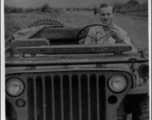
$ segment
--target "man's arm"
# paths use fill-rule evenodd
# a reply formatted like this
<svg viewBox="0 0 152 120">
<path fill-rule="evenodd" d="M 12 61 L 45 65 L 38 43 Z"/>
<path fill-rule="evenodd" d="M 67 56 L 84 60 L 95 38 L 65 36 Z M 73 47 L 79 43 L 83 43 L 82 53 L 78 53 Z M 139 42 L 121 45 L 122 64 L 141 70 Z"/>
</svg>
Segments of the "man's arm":
<svg viewBox="0 0 152 120">
<path fill-rule="evenodd" d="M 94 31 L 94 29 L 90 29 L 87 36 L 84 44 L 96 44 L 96 37 Z"/>
<path fill-rule="evenodd" d="M 111 36 L 117 41 L 117 43 L 120 43 L 120 44 L 126 44 L 132 46 L 132 51 L 131 52 L 134 52 L 137 53 L 138 52 L 137 49 L 132 45 L 131 41 L 127 34 L 126 31 L 123 30 L 123 29 L 117 27 L 118 31 L 112 31 L 111 35 L 112 34 Z M 119 31 L 119 32 L 118 32 Z"/>
<path fill-rule="evenodd" d="M 134 52 L 137 53 L 138 52 L 136 48 L 135 48 L 131 42 L 130 38 L 126 35 L 122 37 L 124 38 L 123 39 L 125 43 L 126 44 L 132 46 L 132 51 L 130 52 Z"/>
<path fill-rule="evenodd" d="M 124 41 L 120 42 L 131 46 L 132 48 L 131 52 L 137 53 L 138 52 L 136 48 L 135 48 L 131 42 L 131 41 L 126 32 L 125 31 L 121 34 L 120 38 L 121 36 L 120 40 L 121 39 Z"/>
</svg>

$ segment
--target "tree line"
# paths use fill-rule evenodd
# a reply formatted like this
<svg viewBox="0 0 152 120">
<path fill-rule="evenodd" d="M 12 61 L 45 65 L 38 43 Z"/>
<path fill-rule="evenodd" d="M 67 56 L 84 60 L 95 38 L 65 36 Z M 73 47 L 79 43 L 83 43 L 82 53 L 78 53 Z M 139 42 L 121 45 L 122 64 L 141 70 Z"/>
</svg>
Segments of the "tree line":
<svg viewBox="0 0 152 120">
<path fill-rule="evenodd" d="M 41 12 L 49 12 L 47 13 L 55 12 L 59 13 L 61 11 L 93 11 L 97 13 L 98 13 L 98 7 L 84 7 L 80 8 L 76 7 L 62 8 L 54 8 L 50 7 L 48 3 L 46 3 L 40 7 L 36 8 L 21 8 L 11 7 L 6 5 L 4 6 L 5 10 L 4 10 L 6 14 L 9 13 L 17 13 L 32 12 L 36 12 L 34 11 Z M 126 3 L 121 3 L 117 2 L 113 4 L 115 12 L 118 13 L 124 14 L 128 13 L 137 12 L 141 12 L 148 15 L 148 1 L 144 1 L 143 3 L 139 3 L 138 0 L 130 0 Z"/>
<path fill-rule="evenodd" d="M 124 14 L 129 13 L 136 12 L 140 12 L 146 14 L 148 14 L 148 1 L 144 1 L 143 3 L 140 3 L 136 0 L 129 0 L 128 2 L 124 4 L 125 3 L 121 4 L 123 3 L 116 3 L 114 4 L 114 8 L 115 12 Z"/>
</svg>

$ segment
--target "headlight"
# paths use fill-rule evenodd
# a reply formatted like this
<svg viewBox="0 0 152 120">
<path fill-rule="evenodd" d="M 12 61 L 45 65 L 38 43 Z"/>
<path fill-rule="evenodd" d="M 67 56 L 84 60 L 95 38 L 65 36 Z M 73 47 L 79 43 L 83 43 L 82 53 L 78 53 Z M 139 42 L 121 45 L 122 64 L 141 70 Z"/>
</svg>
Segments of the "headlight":
<svg viewBox="0 0 152 120">
<path fill-rule="evenodd" d="M 145 65 L 140 66 L 138 71 L 139 77 L 143 79 L 144 80 L 148 80 L 149 78 L 149 66 L 145 64 Z"/>
<path fill-rule="evenodd" d="M 6 90 L 7 94 L 11 95 L 9 96 L 14 96 L 14 97 L 18 96 L 22 93 L 24 89 L 24 85 L 22 81 L 17 78 L 13 78 L 9 80 L 8 80 L 6 84 Z"/>
<path fill-rule="evenodd" d="M 125 77 L 121 75 L 115 75 L 113 76 L 109 79 L 108 84 L 109 88 L 114 92 L 120 93 L 121 92 L 125 90 L 127 86 L 127 81 Z"/>
</svg>

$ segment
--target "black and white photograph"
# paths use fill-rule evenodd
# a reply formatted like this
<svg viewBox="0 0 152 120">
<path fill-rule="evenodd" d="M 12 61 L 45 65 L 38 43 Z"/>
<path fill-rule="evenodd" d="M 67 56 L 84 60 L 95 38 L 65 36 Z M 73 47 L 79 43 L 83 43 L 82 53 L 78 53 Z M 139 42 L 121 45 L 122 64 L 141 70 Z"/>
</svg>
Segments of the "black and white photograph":
<svg viewBox="0 0 152 120">
<path fill-rule="evenodd" d="M 1 120 L 150 120 L 150 99 L 151 95 L 150 88 L 151 81 L 150 76 L 150 58 L 149 56 L 151 48 L 150 44 L 149 13 L 150 0 L 4 0 L 4 47 L 4 65 L 5 67 L 4 92 L 3 98 L 5 102 L 4 108 L 5 113 Z"/>
</svg>

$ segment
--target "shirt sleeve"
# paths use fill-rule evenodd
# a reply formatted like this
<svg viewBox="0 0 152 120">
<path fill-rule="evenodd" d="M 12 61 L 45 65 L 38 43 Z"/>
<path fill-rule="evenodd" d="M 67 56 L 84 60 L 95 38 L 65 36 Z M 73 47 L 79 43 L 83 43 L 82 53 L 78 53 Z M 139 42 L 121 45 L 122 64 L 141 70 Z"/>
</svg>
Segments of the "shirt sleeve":
<svg viewBox="0 0 152 120">
<path fill-rule="evenodd" d="M 132 51 L 130 52 L 135 52 L 136 54 L 137 50 L 133 45 L 131 42 L 131 41 L 126 32 L 124 32 L 126 33 L 122 35 L 122 39 L 124 40 L 125 44 L 132 46 Z"/>
<path fill-rule="evenodd" d="M 94 29 L 90 29 L 87 36 L 84 44 L 96 44 L 95 38 L 96 40 L 96 38 Z"/>
<path fill-rule="evenodd" d="M 136 53 L 138 52 L 136 48 L 135 48 L 131 42 L 130 38 L 128 36 L 126 31 L 119 27 L 115 25 L 116 29 L 117 28 L 121 35 L 122 40 L 124 40 L 124 43 L 131 46 L 132 48 L 131 52 Z"/>
</svg>

